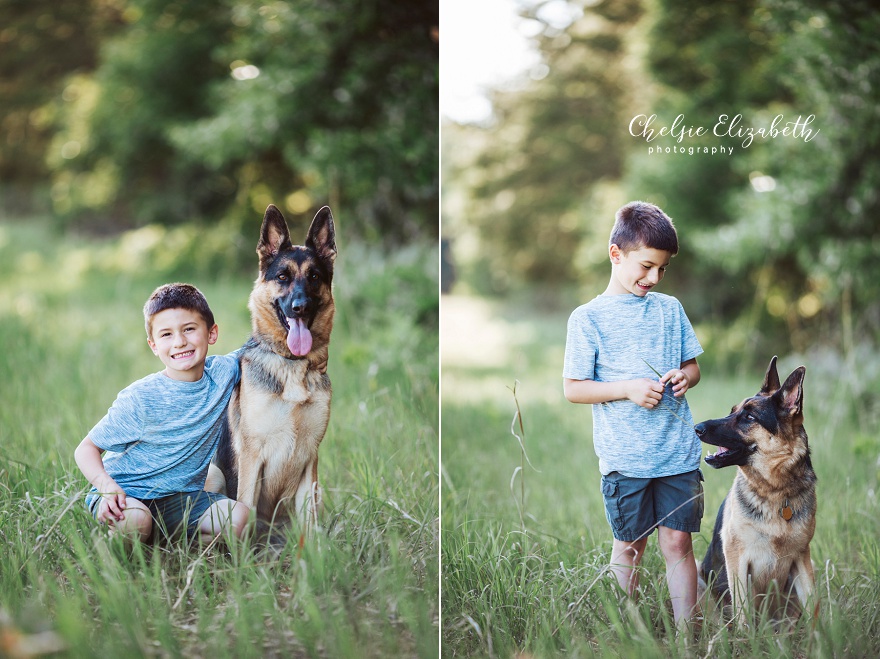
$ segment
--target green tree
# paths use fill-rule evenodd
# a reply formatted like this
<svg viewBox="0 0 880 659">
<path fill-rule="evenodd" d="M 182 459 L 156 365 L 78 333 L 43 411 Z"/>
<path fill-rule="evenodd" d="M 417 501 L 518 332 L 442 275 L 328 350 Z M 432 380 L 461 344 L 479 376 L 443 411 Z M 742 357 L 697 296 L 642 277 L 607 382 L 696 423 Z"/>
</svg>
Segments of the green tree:
<svg viewBox="0 0 880 659">
<path fill-rule="evenodd" d="M 5 208 L 24 211 L 32 200 L 32 188 L 38 188 L 47 175 L 45 153 L 51 138 L 46 114 L 40 109 L 60 92 L 63 80 L 73 72 L 92 70 L 96 65 L 100 41 L 120 26 L 120 13 L 113 3 L 99 3 L 92 0 L 73 0 L 61 3 L 44 0 L 0 0 L 0 176 Z"/>
<path fill-rule="evenodd" d="M 639 2 L 600 2 L 588 8 L 564 30 L 546 24 L 538 42 L 545 68 L 521 91 L 496 93 L 493 97 L 496 124 L 490 142 L 476 162 L 479 180 L 474 181 L 469 218 L 480 227 L 486 264 L 492 276 L 481 285 L 496 290 L 503 289 L 512 272 L 536 283 L 573 281 L 576 271 L 576 255 L 585 232 L 583 218 L 589 211 L 590 193 L 599 183 L 620 178 L 627 148 L 620 127 L 627 112 L 632 92 L 627 58 L 628 40 L 642 13 Z M 527 13 L 534 20 L 541 21 L 541 5 L 537 5 Z"/>
<path fill-rule="evenodd" d="M 232 67 L 232 75 L 213 82 L 207 94 L 214 100 L 208 117 L 172 128 L 171 139 L 185 156 L 211 169 L 238 168 L 245 195 L 265 198 L 267 190 L 290 199 L 291 208 L 330 198 L 355 211 L 370 239 L 408 237 L 426 229 L 436 235 L 438 119 L 437 44 L 431 32 L 437 25 L 437 4 L 426 2 L 402 4 L 387 0 L 335 0 L 331 3 L 309 0 L 263 6 L 231 5 L 232 21 L 236 27 L 234 39 L 216 52 L 219 59 Z"/>
<path fill-rule="evenodd" d="M 648 44 L 644 64 L 655 85 L 648 107 L 637 111 L 658 116 L 656 126 L 670 126 L 680 114 L 685 124 L 712 128 L 721 115 L 743 115 L 748 123 L 764 117 L 765 106 L 786 107 L 793 95 L 781 80 L 785 75 L 778 54 L 783 37 L 760 0 L 709 4 L 692 0 L 658 0 L 649 17 Z M 672 137 L 658 138 L 652 144 L 663 147 L 709 145 L 735 148 L 737 157 L 701 155 L 682 157 L 646 155 L 643 143 L 629 155 L 624 186 L 629 195 L 658 202 L 674 220 L 682 238 L 682 250 L 675 262 L 677 289 L 688 297 L 690 311 L 697 318 L 713 317 L 729 321 L 748 311 L 753 296 L 743 294 L 749 273 L 724 271 L 720 262 L 735 251 L 718 235 L 738 219 L 742 208 L 731 200 L 737 191 L 750 191 L 749 174 L 758 169 L 768 150 L 758 143 L 745 152 L 741 147 L 742 139 L 720 139 L 710 136 L 679 143 Z M 719 287 L 716 282 L 729 281 L 732 274 L 740 285 Z"/>
<path fill-rule="evenodd" d="M 385 0 L 300 0 L 296 2 L 168 2 L 156 0 L 130 0 L 124 14 L 129 22 L 122 34 L 105 44 L 101 61 L 93 75 L 72 79 L 59 112 L 58 145 L 79 145 L 52 162 L 55 173 L 54 199 L 60 212 L 80 217 L 131 217 L 138 221 L 176 222 L 201 217 L 227 217 L 238 223 L 273 202 L 301 215 L 328 201 L 353 220 L 348 226 L 366 237 L 397 241 L 436 231 L 438 187 L 437 146 L 437 6 L 433 2 L 403 5 Z"/>
<path fill-rule="evenodd" d="M 602 256 L 616 202 L 639 198 L 657 203 L 673 217 L 680 232 L 682 251 L 675 261 L 676 294 L 684 298 L 692 317 L 714 324 L 712 354 L 769 353 L 802 350 L 818 341 L 848 348 L 860 337 L 878 340 L 880 286 L 877 282 L 880 226 L 880 130 L 876 115 L 880 102 L 880 15 L 868 1 L 768 0 L 704 3 L 693 0 L 649 0 L 623 3 L 602 2 L 583 8 L 583 15 L 562 31 L 546 26 L 539 44 L 549 74 L 517 90 L 495 94 L 496 124 L 483 129 L 471 126 L 456 132 L 478 146 L 481 155 L 473 162 L 454 163 L 450 177 L 469 189 L 469 202 L 450 196 L 480 231 L 476 288 L 494 292 L 529 281 L 557 285 L 608 267 Z M 646 143 L 628 134 L 627 124 L 637 114 L 656 115 L 656 127 L 669 126 L 681 114 L 686 125 L 708 127 L 709 135 L 689 138 L 684 146 L 735 146 L 734 155 L 650 155 Z M 812 117 L 810 141 L 804 137 L 756 138 L 746 147 L 741 137 L 718 137 L 710 133 L 721 115 L 741 115 L 742 128 L 768 128 L 779 114 L 789 125 Z M 652 141 L 653 146 L 681 146 L 673 136 Z M 539 18 L 544 3 L 537 3 L 532 13 Z"/>
<path fill-rule="evenodd" d="M 698 250 L 690 269 L 694 302 L 726 323 L 737 321 L 743 337 L 770 351 L 786 344 L 800 350 L 820 338 L 848 347 L 857 333 L 877 339 L 878 293 L 877 274 L 880 168 L 876 155 L 880 142 L 875 110 L 880 104 L 880 53 L 875 36 L 880 28 L 880 15 L 865 2 L 822 3 L 811 0 L 766 0 L 749 3 L 726 3 L 710 15 L 697 3 L 661 2 L 650 62 L 655 75 L 670 87 L 663 100 L 668 115 L 678 112 L 709 114 L 742 112 L 749 124 L 768 126 L 778 113 L 788 122 L 814 114 L 812 141 L 777 139 L 755 143 L 732 159 L 711 161 L 698 168 L 693 160 L 681 166 L 666 159 L 664 168 L 645 168 L 632 184 L 666 190 L 677 221 L 692 234 Z M 772 182 L 769 188 L 750 184 L 757 176 Z M 681 25 L 674 42 L 667 37 L 671 25 Z M 737 285 L 717 286 L 726 280 Z"/>
<path fill-rule="evenodd" d="M 127 23 L 126 28 L 103 44 L 100 61 L 94 73 L 72 77 L 58 102 L 58 130 L 48 159 L 54 171 L 53 198 L 59 213 L 97 223 L 101 221 L 145 223 L 151 221 L 179 222 L 215 212 L 223 197 L 230 198 L 229 190 L 223 188 L 218 175 L 179 159 L 166 134 L 171 125 L 195 120 L 209 112 L 210 104 L 204 89 L 213 80 L 228 72 L 212 55 L 215 46 L 228 38 L 231 25 L 227 11 L 213 3 L 197 2 L 168 3 L 163 0 L 138 0 L 128 3 L 123 15 Z"/>
</svg>

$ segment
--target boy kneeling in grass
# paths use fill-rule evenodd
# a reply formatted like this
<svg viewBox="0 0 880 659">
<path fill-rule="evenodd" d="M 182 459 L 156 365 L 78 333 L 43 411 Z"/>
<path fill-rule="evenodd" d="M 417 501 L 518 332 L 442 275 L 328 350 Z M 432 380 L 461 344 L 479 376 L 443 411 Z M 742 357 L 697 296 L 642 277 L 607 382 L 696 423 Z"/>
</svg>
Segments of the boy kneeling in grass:
<svg viewBox="0 0 880 659">
<path fill-rule="evenodd" d="M 569 319 L 564 368 L 564 394 L 570 402 L 592 404 L 594 427 L 594 446 L 599 459 L 606 513 L 614 538 L 610 565 L 622 589 L 632 596 L 638 587 L 638 567 L 653 529 L 658 526 L 659 545 L 666 562 L 667 578 L 676 624 L 682 624 L 696 612 L 697 576 L 690 533 L 699 531 L 703 512 L 702 477 L 699 467 L 702 447 L 692 427 L 692 417 L 684 394 L 701 380 L 696 358 L 703 351 L 680 303 L 673 297 L 653 292 L 678 248 L 677 234 L 669 217 L 655 205 L 633 201 L 618 210 L 608 249 L 613 271 L 606 292 L 574 311 Z"/>
<path fill-rule="evenodd" d="M 241 537 L 247 524 L 249 509 L 243 504 L 203 490 L 210 462 L 219 442 L 229 400 L 241 374 L 236 354 L 207 357 L 208 348 L 218 340 L 218 328 L 203 293 L 191 285 L 177 283 L 157 287 L 144 306 L 147 342 L 166 368 L 135 382 L 120 392 L 106 416 L 92 429 L 75 450 L 76 463 L 94 488 L 86 497 L 86 505 L 95 518 L 123 536 L 144 541 L 151 539 L 158 527 L 170 537 L 185 528 L 187 536 L 207 543 L 223 533 Z"/>
</svg>

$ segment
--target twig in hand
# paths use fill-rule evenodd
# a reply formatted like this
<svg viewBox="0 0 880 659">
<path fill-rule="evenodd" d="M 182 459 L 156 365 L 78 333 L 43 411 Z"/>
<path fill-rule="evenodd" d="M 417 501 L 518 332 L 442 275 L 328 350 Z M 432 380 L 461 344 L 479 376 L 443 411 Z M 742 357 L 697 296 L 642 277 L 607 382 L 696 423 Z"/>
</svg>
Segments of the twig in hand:
<svg viewBox="0 0 880 659">
<path fill-rule="evenodd" d="M 670 413 L 685 424 L 695 428 L 695 424 L 683 418 L 676 413 L 673 409 L 669 409 Z M 656 369 L 652 365 L 642 358 L 642 360 L 658 377 L 662 379 L 663 375 Z M 672 396 L 672 400 L 678 405 L 681 405 L 682 401 Z M 670 397 L 666 394 L 664 386 L 663 398 Z"/>
</svg>

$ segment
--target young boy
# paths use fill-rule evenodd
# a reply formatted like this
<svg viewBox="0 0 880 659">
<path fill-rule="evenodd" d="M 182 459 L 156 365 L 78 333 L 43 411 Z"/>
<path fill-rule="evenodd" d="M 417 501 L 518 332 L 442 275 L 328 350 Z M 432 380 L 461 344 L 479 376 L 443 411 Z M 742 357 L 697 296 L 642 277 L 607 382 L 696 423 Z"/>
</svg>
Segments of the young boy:
<svg viewBox="0 0 880 659">
<path fill-rule="evenodd" d="M 209 464 L 217 448 L 228 402 L 241 373 L 235 355 L 207 357 L 208 348 L 218 340 L 218 329 L 203 293 L 191 285 L 176 283 L 157 287 L 143 307 L 148 344 L 166 368 L 138 381 L 121 391 L 105 417 L 93 428 L 74 451 L 77 464 L 94 488 L 86 497 L 86 505 L 99 522 L 108 524 L 112 531 L 147 542 L 162 524 L 169 535 L 177 532 L 185 519 L 187 536 L 207 542 L 226 532 L 240 538 L 246 526 L 249 510 L 245 505 L 203 490 Z"/>
<path fill-rule="evenodd" d="M 606 513 L 614 538 L 610 565 L 622 589 L 632 596 L 638 587 L 638 567 L 652 529 L 658 526 L 659 544 L 666 562 L 667 578 L 676 623 L 685 623 L 695 610 L 697 589 L 696 566 L 692 551 L 691 533 L 699 531 L 703 508 L 700 442 L 693 431 L 691 414 L 684 394 L 701 380 L 696 358 L 703 351 L 680 303 L 673 297 L 651 291 L 663 277 L 672 257 L 678 252 L 677 234 L 670 219 L 659 207 L 643 202 L 630 202 L 618 211 L 610 239 L 611 279 L 604 293 L 574 311 L 569 319 L 564 366 L 564 393 L 569 402 L 593 404 L 594 446 L 599 459 Z"/>
</svg>

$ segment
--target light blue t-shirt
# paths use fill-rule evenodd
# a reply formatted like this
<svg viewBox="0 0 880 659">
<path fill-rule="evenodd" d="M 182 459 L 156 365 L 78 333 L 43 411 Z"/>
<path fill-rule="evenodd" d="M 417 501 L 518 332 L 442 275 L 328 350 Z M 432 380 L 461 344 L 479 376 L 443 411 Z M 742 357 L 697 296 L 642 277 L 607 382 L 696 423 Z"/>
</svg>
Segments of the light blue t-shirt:
<svg viewBox="0 0 880 659">
<path fill-rule="evenodd" d="M 641 297 L 630 294 L 600 296 L 574 310 L 569 318 L 563 375 L 567 379 L 607 382 L 644 378 L 660 379 L 651 367 L 664 374 L 704 352 L 681 305 L 674 297 L 653 292 Z M 592 405 L 594 446 L 603 476 L 615 471 L 629 477 L 652 478 L 675 475 L 695 470 L 700 466 L 701 444 L 693 429 L 691 413 L 686 399 L 674 397 L 668 384 L 661 403 L 653 409 L 644 408 L 627 399 Z"/>
<path fill-rule="evenodd" d="M 203 489 L 209 464 L 218 446 L 229 399 L 241 375 L 237 352 L 229 355 L 207 357 L 202 378 L 195 382 L 185 382 L 172 379 L 160 372 L 152 374 L 130 385 L 120 392 L 108 412 L 88 434 L 95 446 L 106 451 L 103 460 L 106 471 L 130 497 L 150 499 L 164 497 L 172 494 L 197 492 Z M 87 506 L 94 498 L 95 489 L 87 497 Z"/>
</svg>

